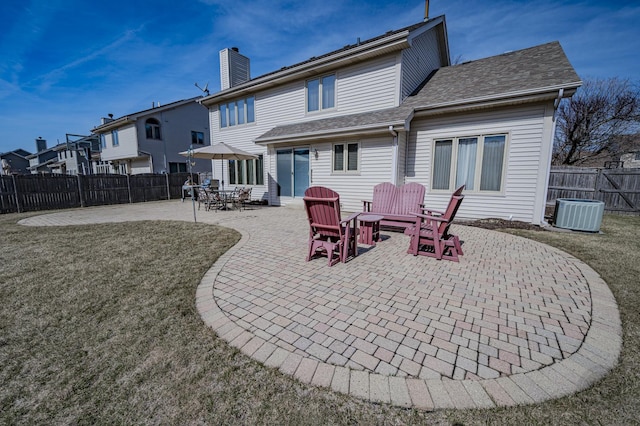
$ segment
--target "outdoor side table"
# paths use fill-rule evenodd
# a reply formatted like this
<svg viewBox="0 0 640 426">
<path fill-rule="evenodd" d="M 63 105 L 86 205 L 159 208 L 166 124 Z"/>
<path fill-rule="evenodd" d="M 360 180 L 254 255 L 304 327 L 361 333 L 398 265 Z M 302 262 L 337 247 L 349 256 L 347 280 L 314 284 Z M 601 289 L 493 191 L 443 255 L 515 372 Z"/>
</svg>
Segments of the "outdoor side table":
<svg viewBox="0 0 640 426">
<path fill-rule="evenodd" d="M 379 241 L 380 234 L 379 231 L 380 226 L 380 222 L 384 217 L 379 215 L 361 214 L 357 218 L 360 222 L 360 232 L 359 243 L 370 245 L 375 245 L 377 241 Z"/>
</svg>

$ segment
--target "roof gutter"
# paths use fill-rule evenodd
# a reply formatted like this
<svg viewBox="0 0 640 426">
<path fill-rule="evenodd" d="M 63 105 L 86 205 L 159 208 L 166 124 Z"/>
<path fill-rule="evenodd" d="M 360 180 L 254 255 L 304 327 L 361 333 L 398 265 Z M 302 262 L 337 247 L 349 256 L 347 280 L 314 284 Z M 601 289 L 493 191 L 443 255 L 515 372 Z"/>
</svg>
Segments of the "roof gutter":
<svg viewBox="0 0 640 426">
<path fill-rule="evenodd" d="M 422 107 L 418 106 L 415 107 L 415 117 L 421 117 L 427 115 L 439 114 L 453 112 L 516 104 L 549 100 L 557 100 L 559 96 L 566 97 L 571 97 L 582 83 L 581 81 L 575 83 L 553 86 L 542 89 L 536 89 L 506 93 L 498 95 L 492 95 L 465 99 L 448 102 L 443 102 Z"/>
<path fill-rule="evenodd" d="M 378 123 L 371 125 L 347 128 L 330 129 L 330 131 L 324 130 L 279 136 L 267 137 L 265 138 L 259 137 L 254 142 L 259 145 L 264 145 L 278 143 L 283 143 L 297 141 L 327 139 L 331 139 L 348 136 L 365 136 L 379 134 L 389 133 L 391 128 L 395 131 L 400 131 L 404 130 L 404 121 L 392 123 Z"/>
<path fill-rule="evenodd" d="M 96 127 L 92 131 L 95 133 L 99 133 L 103 131 L 107 131 L 121 126 L 125 124 L 134 123 L 138 118 L 133 118 L 129 116 L 125 116 Z"/>
</svg>

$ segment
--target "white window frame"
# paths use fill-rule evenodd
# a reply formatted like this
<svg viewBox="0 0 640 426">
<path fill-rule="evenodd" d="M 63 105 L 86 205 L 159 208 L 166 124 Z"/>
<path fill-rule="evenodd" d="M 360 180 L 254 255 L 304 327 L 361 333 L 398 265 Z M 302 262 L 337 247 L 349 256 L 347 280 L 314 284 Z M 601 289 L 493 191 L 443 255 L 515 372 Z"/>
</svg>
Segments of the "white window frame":
<svg viewBox="0 0 640 426">
<path fill-rule="evenodd" d="M 459 140 L 464 139 L 477 138 L 477 146 L 475 163 L 474 188 L 465 188 L 465 193 L 476 193 L 486 195 L 504 195 L 506 179 L 507 158 L 509 150 L 510 140 L 510 132 L 494 132 L 483 134 L 474 134 L 458 136 L 449 136 L 434 138 L 432 144 L 430 179 L 430 190 L 437 193 L 442 192 L 450 192 L 456 189 L 456 182 L 459 148 Z M 500 186 L 499 190 L 481 190 L 482 166 L 485 137 L 503 136 L 505 140 L 502 162 L 502 167 L 500 179 Z M 434 180 L 436 160 L 436 143 L 444 141 L 452 141 L 452 148 L 449 178 L 449 187 L 445 189 L 434 189 Z"/>
<path fill-rule="evenodd" d="M 255 123 L 255 102 L 256 104 L 255 96 L 247 96 L 249 97 L 234 100 L 218 105 L 219 121 L 219 125 L 220 129 L 224 129 L 234 127 L 250 125 Z M 242 111 L 242 119 L 238 115 L 238 111 Z M 249 108 L 250 100 L 252 100 L 251 104 L 252 108 Z M 240 103 L 243 107 L 239 107 Z"/>
<path fill-rule="evenodd" d="M 111 131 L 112 145 L 114 147 L 120 146 L 119 145 L 119 140 L 118 131 L 119 130 L 115 129 Z"/>
<path fill-rule="evenodd" d="M 361 170 L 361 145 L 360 141 L 349 141 L 347 142 L 343 142 L 333 143 L 331 153 L 332 158 L 331 163 L 331 174 L 359 174 Z M 357 166 L 356 170 L 348 170 L 349 158 L 349 150 L 348 152 L 349 145 L 357 145 L 357 150 L 356 157 Z M 343 160 L 342 169 L 336 169 L 336 146 L 343 146 Z"/>
<path fill-rule="evenodd" d="M 228 167 L 229 177 L 228 181 L 230 185 L 242 185 L 257 186 L 264 185 L 264 154 L 258 154 L 258 158 L 245 160 L 228 160 Z M 249 165 L 250 162 L 252 166 Z"/>
<path fill-rule="evenodd" d="M 308 79 L 305 83 L 305 112 L 308 114 L 314 114 L 335 109 L 337 102 L 337 81 L 338 81 L 336 73 L 331 73 L 329 74 L 321 75 L 311 79 Z M 323 109 L 323 79 L 334 76 L 333 101 L 332 106 Z M 309 110 L 309 83 L 313 81 L 318 81 L 318 102 L 317 109 L 313 110 Z"/>
</svg>

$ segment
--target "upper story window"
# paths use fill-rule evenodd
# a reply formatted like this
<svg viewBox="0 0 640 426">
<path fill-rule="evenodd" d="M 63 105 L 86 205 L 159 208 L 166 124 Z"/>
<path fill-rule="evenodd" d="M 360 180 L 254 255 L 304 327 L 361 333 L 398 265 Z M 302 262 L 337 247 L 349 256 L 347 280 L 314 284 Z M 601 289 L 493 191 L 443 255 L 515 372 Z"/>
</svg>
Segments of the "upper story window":
<svg viewBox="0 0 640 426">
<path fill-rule="evenodd" d="M 432 190 L 451 190 L 465 184 L 465 191 L 486 192 L 501 192 L 503 188 L 503 175 L 507 135 L 503 134 L 493 135 L 464 137 L 436 140 L 434 146 L 432 180 Z"/>
<path fill-rule="evenodd" d="M 153 118 L 148 118 L 145 123 L 145 131 L 147 139 L 153 139 L 160 140 L 161 138 L 160 123 L 157 119 Z"/>
<path fill-rule="evenodd" d="M 335 74 L 328 75 L 313 79 L 307 81 L 306 85 L 307 105 L 307 112 L 311 112 L 333 108 L 335 107 L 335 83 L 336 79 Z"/>
<path fill-rule="evenodd" d="M 355 142 L 356 143 L 341 143 L 333 145 L 333 167 L 332 169 L 334 173 L 357 173 L 359 170 L 359 143 Z"/>
<path fill-rule="evenodd" d="M 112 141 L 112 146 L 119 146 L 119 143 L 118 134 L 117 130 L 113 130 L 111 131 Z"/>
<path fill-rule="evenodd" d="M 105 134 L 100 134 L 100 142 L 101 148 L 106 148 L 107 145 L 106 140 Z"/>
<path fill-rule="evenodd" d="M 191 141 L 192 145 L 203 145 L 204 143 L 204 134 L 203 132 L 191 131 Z"/>
<path fill-rule="evenodd" d="M 256 122 L 255 121 L 255 97 L 250 97 L 241 99 L 219 105 L 220 119 L 220 127 L 222 128 Z"/>
<path fill-rule="evenodd" d="M 635 154 L 635 158 L 636 162 L 638 160 L 640 160 L 640 151 L 638 152 L 636 152 Z"/>
</svg>

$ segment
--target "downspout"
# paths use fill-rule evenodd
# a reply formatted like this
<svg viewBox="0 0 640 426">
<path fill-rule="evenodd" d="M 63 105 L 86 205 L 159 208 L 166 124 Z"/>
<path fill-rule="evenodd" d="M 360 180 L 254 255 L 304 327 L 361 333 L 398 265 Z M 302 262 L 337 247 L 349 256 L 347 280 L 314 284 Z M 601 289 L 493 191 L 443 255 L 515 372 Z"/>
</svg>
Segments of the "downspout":
<svg viewBox="0 0 640 426">
<path fill-rule="evenodd" d="M 398 150 L 398 133 L 394 129 L 393 125 L 390 125 L 388 129 L 390 133 L 393 137 L 392 144 L 392 151 L 391 178 L 391 182 L 395 185 L 397 185 L 397 172 Z"/>
<path fill-rule="evenodd" d="M 564 88 L 560 88 L 557 97 L 554 101 L 552 116 L 551 133 L 551 139 L 547 154 L 547 160 L 545 166 L 546 171 L 545 176 L 541 204 L 542 204 L 539 223 L 542 227 L 549 224 L 545 220 L 545 215 L 548 193 L 548 189 L 553 151 L 555 141 L 556 125 L 556 114 L 564 94 Z"/>
</svg>

